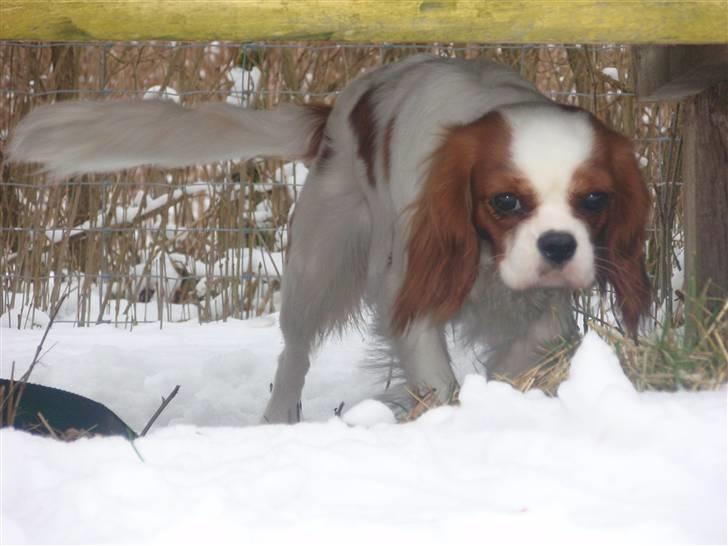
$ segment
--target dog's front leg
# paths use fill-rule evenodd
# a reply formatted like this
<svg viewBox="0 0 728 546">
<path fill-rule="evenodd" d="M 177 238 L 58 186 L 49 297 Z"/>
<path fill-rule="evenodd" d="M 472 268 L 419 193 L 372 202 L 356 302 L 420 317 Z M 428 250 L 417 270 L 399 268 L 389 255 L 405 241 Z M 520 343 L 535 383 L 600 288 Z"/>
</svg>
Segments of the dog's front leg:
<svg viewBox="0 0 728 546">
<path fill-rule="evenodd" d="M 284 423 L 298 423 L 301 419 L 301 409 L 300 400 L 305 378 L 310 366 L 309 353 L 310 348 L 308 343 L 294 342 L 289 341 L 279 357 L 278 366 L 273 384 L 271 395 L 262 420 L 263 424 Z"/>
</svg>

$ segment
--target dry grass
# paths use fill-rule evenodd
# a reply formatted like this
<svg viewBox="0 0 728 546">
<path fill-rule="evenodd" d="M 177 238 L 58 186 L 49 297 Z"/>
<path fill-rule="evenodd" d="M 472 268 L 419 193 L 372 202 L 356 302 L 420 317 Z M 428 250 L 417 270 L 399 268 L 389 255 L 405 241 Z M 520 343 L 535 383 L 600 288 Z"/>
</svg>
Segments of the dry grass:
<svg viewBox="0 0 728 546">
<path fill-rule="evenodd" d="M 598 333 L 615 348 L 627 375 L 638 390 L 675 390 L 680 389 L 691 390 L 718 389 L 728 381 L 728 299 L 716 311 L 703 313 L 692 322 L 696 332 L 692 335 L 685 335 L 685 325 L 674 326 L 668 323 L 660 326 L 651 335 L 641 337 L 638 343 L 613 329 L 595 326 Z M 706 306 L 699 307 L 707 311 Z"/>
<path fill-rule="evenodd" d="M 696 298 L 694 305 L 697 314 L 692 318 L 693 335 L 686 335 L 684 320 L 675 325 L 669 321 L 660 325 L 650 334 L 641 336 L 636 340 L 624 334 L 619 328 L 590 321 L 589 326 L 614 348 L 624 372 L 638 391 L 716 390 L 724 387 L 728 381 L 728 298 L 723 302 L 705 302 L 704 298 Z M 581 338 L 556 341 L 544 349 L 544 355 L 540 363 L 515 378 L 498 376 L 493 379 L 506 382 L 522 392 L 536 388 L 551 396 L 555 396 L 561 383 L 568 378 L 571 358 L 579 346 Z M 408 391 L 411 398 L 411 409 L 402 420 L 406 422 L 415 420 L 427 411 L 442 404 L 434 391 L 415 393 Z M 458 404 L 458 393 L 454 392 L 448 404 Z"/>
<path fill-rule="evenodd" d="M 686 335 L 685 321 L 681 320 L 675 323 L 670 320 L 660 324 L 651 332 L 636 339 L 625 335 L 619 328 L 590 321 L 589 326 L 614 348 L 625 373 L 637 390 L 673 391 L 678 390 L 713 390 L 722 388 L 728 381 L 728 299 L 723 302 L 713 302 L 709 305 L 698 297 L 693 308 L 697 312 L 690 322 L 695 332 Z M 546 351 L 546 355 L 540 364 L 509 382 L 516 388 L 523 391 L 533 388 L 538 388 L 551 395 L 555 395 L 559 385 L 567 378 L 571 357 L 578 346 L 579 340 L 561 341 Z"/>
<path fill-rule="evenodd" d="M 533 388 L 539 389 L 549 395 L 555 395 L 559 386 L 568 376 L 570 361 L 580 341 L 575 339 L 573 340 L 563 340 L 555 342 L 544 350 L 544 357 L 538 365 L 524 372 L 515 378 L 497 377 L 496 379 L 510 383 L 517 389 L 525 392 Z"/>
</svg>

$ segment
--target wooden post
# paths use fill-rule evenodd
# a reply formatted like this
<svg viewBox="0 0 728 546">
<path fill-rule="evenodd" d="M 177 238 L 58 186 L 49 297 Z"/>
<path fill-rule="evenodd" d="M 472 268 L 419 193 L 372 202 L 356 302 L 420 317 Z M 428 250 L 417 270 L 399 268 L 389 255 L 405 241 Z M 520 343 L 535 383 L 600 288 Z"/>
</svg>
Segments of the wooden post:
<svg viewBox="0 0 728 546">
<path fill-rule="evenodd" d="M 723 82 L 685 101 L 683 113 L 683 163 L 685 227 L 686 279 L 688 286 L 699 294 L 707 285 L 709 297 L 723 300 L 728 297 L 728 82 Z"/>
<path fill-rule="evenodd" d="M 682 100 L 682 161 L 685 245 L 685 291 L 689 297 L 686 303 L 689 336 L 696 333 L 695 325 L 702 321 L 703 310 L 711 311 L 728 297 L 728 45 L 698 46 L 642 46 L 635 49 L 637 96 L 642 101 Z M 705 302 L 695 301 L 704 292 L 709 300 Z"/>
</svg>

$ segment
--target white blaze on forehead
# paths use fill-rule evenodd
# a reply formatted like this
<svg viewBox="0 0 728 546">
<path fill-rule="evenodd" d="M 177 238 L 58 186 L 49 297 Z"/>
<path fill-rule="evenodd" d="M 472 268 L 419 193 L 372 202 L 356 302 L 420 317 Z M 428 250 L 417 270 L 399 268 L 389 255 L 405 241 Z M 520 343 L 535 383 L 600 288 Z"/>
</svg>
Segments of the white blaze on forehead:
<svg viewBox="0 0 728 546">
<path fill-rule="evenodd" d="M 574 112 L 550 105 L 529 105 L 512 108 L 505 108 L 501 111 L 511 128 L 511 159 L 515 165 L 530 182 L 541 203 L 559 201 L 563 202 L 567 198 L 569 187 L 574 171 L 589 158 L 594 141 L 594 132 L 587 114 L 579 111 Z"/>
</svg>

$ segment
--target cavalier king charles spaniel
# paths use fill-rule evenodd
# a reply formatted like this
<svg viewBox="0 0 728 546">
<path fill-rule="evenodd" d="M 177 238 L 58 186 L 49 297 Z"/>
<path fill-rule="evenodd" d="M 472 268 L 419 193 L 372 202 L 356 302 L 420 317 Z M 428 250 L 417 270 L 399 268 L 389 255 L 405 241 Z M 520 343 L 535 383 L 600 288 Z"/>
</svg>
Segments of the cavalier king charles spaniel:
<svg viewBox="0 0 728 546">
<path fill-rule="evenodd" d="M 514 376 L 537 363 L 544 343 L 576 330 L 572 309 L 572 291 L 612 284 L 618 312 L 626 329 L 634 334 L 649 305 L 650 291 L 644 265 L 644 245 L 650 198 L 639 171 L 631 142 L 582 109 L 553 103 L 513 71 L 497 63 L 415 56 L 361 75 L 338 96 L 334 107 L 322 105 L 285 106 L 271 112 L 249 110 L 222 103 L 206 103 L 192 110 L 164 101 L 67 102 L 39 107 L 20 122 L 9 145 L 10 160 L 42 163 L 47 173 L 56 179 L 80 173 L 109 171 L 143 165 L 173 167 L 261 156 L 307 160 L 310 171 L 291 218 L 280 314 L 284 342 L 264 422 L 296 422 L 299 418 L 299 403 L 311 352 L 326 336 L 357 318 L 363 303 L 373 310 L 377 333 L 386 340 L 412 392 L 427 392 L 446 402 L 458 385 L 448 355 L 445 326 L 456 324 L 462 342 L 488 347 L 487 373 Z"/>
</svg>

